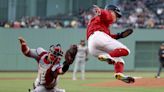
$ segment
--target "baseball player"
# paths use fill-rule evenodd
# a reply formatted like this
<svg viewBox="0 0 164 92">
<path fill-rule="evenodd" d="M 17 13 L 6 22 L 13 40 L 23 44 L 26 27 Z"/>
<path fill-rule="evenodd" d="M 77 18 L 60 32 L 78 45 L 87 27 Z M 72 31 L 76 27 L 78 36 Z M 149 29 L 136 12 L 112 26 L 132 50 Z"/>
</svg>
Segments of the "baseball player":
<svg viewBox="0 0 164 92">
<path fill-rule="evenodd" d="M 74 67 L 73 74 L 73 80 L 77 80 L 76 75 L 78 68 L 80 68 L 81 72 L 81 79 L 84 80 L 85 78 L 85 66 L 87 59 L 88 50 L 86 45 L 85 44 L 85 40 L 81 40 L 79 45 L 77 46 L 78 48 L 78 50 L 76 55 Z"/>
<path fill-rule="evenodd" d="M 105 61 L 109 63 L 107 64 L 112 64 L 114 65 L 115 77 L 117 79 L 127 83 L 132 83 L 136 80 L 134 78 L 129 76 L 125 76 L 123 73 L 124 69 L 124 61 L 122 58 L 122 56 L 127 56 L 130 52 L 128 48 L 116 39 L 123 38 L 124 38 L 130 35 L 133 31 L 132 29 L 128 29 L 121 33 L 113 34 L 112 34 L 108 28 L 109 27 L 119 18 L 122 16 L 120 9 L 117 6 L 113 5 L 106 5 L 104 10 L 95 5 L 93 5 L 93 12 L 95 15 L 90 21 L 88 24 L 87 29 L 87 33 L 88 45 L 88 49 L 90 54 L 96 57 L 101 61 Z"/>
<path fill-rule="evenodd" d="M 159 68 L 156 76 L 154 77 L 156 78 L 160 78 L 160 74 L 162 70 L 162 69 L 164 66 L 164 43 L 162 43 L 158 52 L 159 60 Z"/>
<path fill-rule="evenodd" d="M 65 55 L 65 60 L 62 66 L 60 63 L 61 58 L 63 55 L 63 53 L 60 44 L 55 45 L 51 45 L 49 49 L 49 51 L 47 51 L 40 47 L 35 49 L 30 49 L 26 43 L 23 37 L 19 37 L 20 44 L 21 46 L 21 50 L 24 55 L 28 57 L 34 58 L 37 61 L 38 65 L 38 75 L 34 83 L 34 89 L 30 92 L 65 92 L 65 89 L 61 89 L 57 88 L 57 84 L 59 77 L 57 76 L 63 74 L 69 69 L 70 63 L 71 65 L 73 61 L 77 51 L 77 46 L 74 46 L 74 53 L 72 54 L 73 50 L 71 53 L 68 49 Z"/>
</svg>

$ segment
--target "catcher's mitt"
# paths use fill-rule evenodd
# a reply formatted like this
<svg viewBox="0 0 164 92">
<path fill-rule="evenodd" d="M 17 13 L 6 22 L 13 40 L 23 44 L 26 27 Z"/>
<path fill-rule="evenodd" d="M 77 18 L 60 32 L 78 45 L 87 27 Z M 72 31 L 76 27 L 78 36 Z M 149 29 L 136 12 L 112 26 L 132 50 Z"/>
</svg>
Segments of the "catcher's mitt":
<svg viewBox="0 0 164 92">
<path fill-rule="evenodd" d="M 77 53 L 77 45 L 71 45 L 71 47 L 66 51 L 65 56 L 65 63 L 70 65 L 71 64 L 72 64 L 74 60 Z"/>
<path fill-rule="evenodd" d="M 127 29 L 124 31 L 120 33 L 118 33 L 118 40 L 120 38 L 124 38 L 132 34 L 133 33 L 133 29 L 129 29 L 131 28 Z"/>
</svg>

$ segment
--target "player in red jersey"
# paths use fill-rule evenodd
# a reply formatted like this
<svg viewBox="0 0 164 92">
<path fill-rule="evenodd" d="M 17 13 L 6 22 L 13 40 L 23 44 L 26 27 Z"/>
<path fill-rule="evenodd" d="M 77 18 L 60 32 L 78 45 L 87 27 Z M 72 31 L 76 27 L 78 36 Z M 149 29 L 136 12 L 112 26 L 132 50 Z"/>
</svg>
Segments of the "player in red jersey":
<svg viewBox="0 0 164 92">
<path fill-rule="evenodd" d="M 132 83 L 136 80 L 134 78 L 129 76 L 125 76 L 123 73 L 124 69 L 124 61 L 122 58 L 122 56 L 127 56 L 130 52 L 130 51 L 127 47 L 117 40 L 118 39 L 120 38 L 124 38 L 124 32 L 116 34 L 112 34 L 108 28 L 109 27 L 119 18 L 122 16 L 120 9 L 114 5 L 106 5 L 104 10 L 98 7 L 99 6 L 94 5 L 93 11 L 95 14 L 95 15 L 90 21 L 88 24 L 87 29 L 87 33 L 88 45 L 88 49 L 90 54 L 96 57 L 101 61 L 107 61 L 109 65 L 110 64 L 114 64 L 115 76 L 116 79 L 121 80 L 127 83 Z M 132 29 L 127 29 L 129 32 L 129 30 L 132 31 Z"/>
<path fill-rule="evenodd" d="M 26 43 L 23 37 L 19 37 L 19 39 L 21 46 L 21 50 L 22 52 L 25 56 L 33 58 L 37 61 L 38 65 L 38 75 L 34 83 L 34 89 L 31 91 L 29 92 L 65 92 L 65 89 L 61 89 L 57 88 L 57 84 L 59 77 L 57 76 L 63 74 L 69 69 L 69 65 L 73 63 L 71 62 L 67 62 L 68 59 L 65 59 L 64 63 L 61 66 L 60 62 L 61 58 L 63 55 L 63 53 L 60 44 L 50 46 L 49 52 L 40 47 L 35 49 L 30 49 Z M 71 58 L 73 62 L 73 60 L 75 58 Z M 65 57 L 67 58 L 66 54 Z"/>
</svg>

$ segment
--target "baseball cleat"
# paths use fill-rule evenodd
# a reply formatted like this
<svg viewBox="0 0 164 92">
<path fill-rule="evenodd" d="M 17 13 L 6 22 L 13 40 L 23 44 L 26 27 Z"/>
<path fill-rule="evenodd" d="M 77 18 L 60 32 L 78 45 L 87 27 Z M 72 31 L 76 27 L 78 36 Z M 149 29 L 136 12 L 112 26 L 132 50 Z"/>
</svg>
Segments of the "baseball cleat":
<svg viewBox="0 0 164 92">
<path fill-rule="evenodd" d="M 103 55 L 99 55 L 98 58 L 100 61 L 104 61 L 109 63 L 107 64 L 114 64 L 116 62 L 108 57 L 109 56 Z"/>
<path fill-rule="evenodd" d="M 115 74 L 115 78 L 122 81 L 126 83 L 134 83 L 135 81 L 136 80 L 132 77 L 123 75 L 122 73 L 117 73 L 119 74 Z"/>
<path fill-rule="evenodd" d="M 160 78 L 160 76 L 155 76 L 155 78 Z"/>
</svg>

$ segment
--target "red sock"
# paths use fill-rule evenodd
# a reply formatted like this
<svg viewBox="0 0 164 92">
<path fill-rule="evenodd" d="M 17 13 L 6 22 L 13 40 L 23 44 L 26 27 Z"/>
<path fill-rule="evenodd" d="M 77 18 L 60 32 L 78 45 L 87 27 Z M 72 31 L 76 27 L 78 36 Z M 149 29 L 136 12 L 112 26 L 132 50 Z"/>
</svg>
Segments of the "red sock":
<svg viewBox="0 0 164 92">
<path fill-rule="evenodd" d="M 124 69 L 124 64 L 122 62 L 118 62 L 114 64 L 114 67 L 115 73 L 123 73 Z"/>
<path fill-rule="evenodd" d="M 109 54 L 111 57 L 115 57 L 126 56 L 129 54 L 128 50 L 123 48 L 119 48 L 117 49 L 112 50 L 114 51 L 109 52 Z"/>
</svg>

